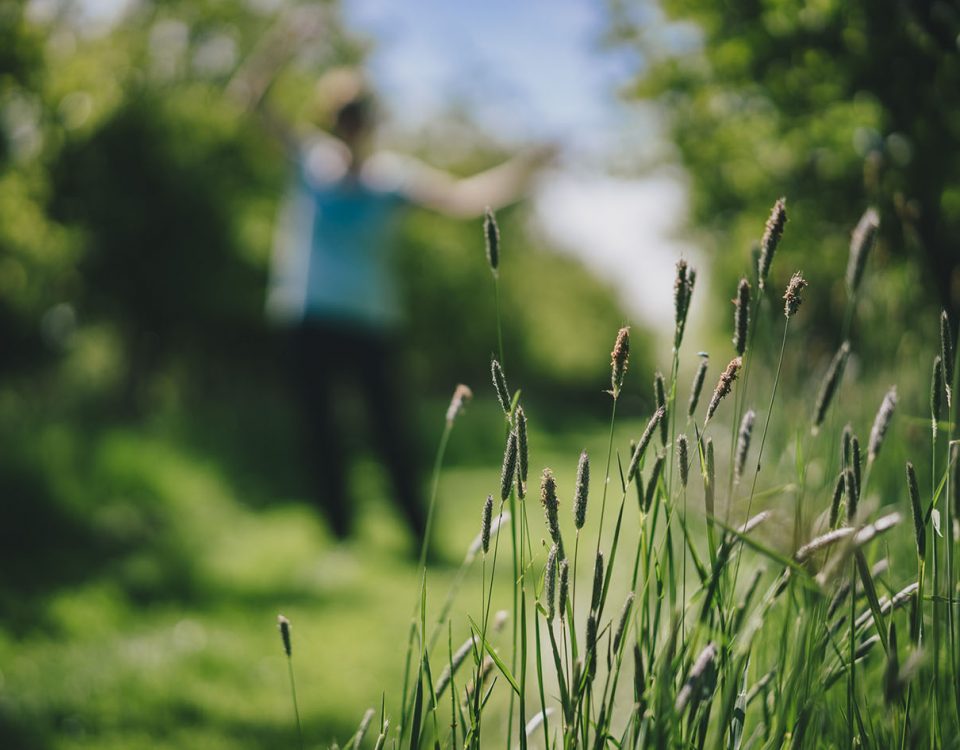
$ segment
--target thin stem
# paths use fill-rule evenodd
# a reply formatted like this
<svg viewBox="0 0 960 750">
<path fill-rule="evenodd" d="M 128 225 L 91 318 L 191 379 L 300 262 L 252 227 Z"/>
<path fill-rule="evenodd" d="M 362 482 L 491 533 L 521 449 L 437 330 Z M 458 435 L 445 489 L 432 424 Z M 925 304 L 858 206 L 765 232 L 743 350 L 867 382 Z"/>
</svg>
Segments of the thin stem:
<svg viewBox="0 0 960 750">
<path fill-rule="evenodd" d="M 292 665 L 292 656 L 287 655 L 289 679 L 291 688 L 292 700 L 296 724 L 300 748 L 303 750 L 304 745 L 301 721 L 298 706 L 293 668 Z"/>
</svg>

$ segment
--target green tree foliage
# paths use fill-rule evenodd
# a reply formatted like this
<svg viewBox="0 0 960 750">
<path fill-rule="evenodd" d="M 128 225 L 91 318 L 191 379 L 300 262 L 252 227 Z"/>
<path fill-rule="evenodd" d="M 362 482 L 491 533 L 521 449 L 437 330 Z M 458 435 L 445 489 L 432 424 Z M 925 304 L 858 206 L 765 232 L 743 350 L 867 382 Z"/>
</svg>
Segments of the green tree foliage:
<svg viewBox="0 0 960 750">
<path fill-rule="evenodd" d="M 793 262 L 774 271 L 777 286 L 802 265 L 815 285 L 828 284 L 835 290 L 833 310 L 820 310 L 817 319 L 822 328 L 845 302 L 842 283 L 850 231 L 867 205 L 876 205 L 881 213 L 881 243 L 869 264 L 891 271 L 872 281 L 874 301 L 864 300 L 865 314 L 886 318 L 917 311 L 918 307 L 941 305 L 955 309 L 960 298 L 956 242 L 960 225 L 960 57 L 957 46 L 960 12 L 951 3 L 925 3 L 770 0 L 719 4 L 692 0 L 664 0 L 661 5 L 671 20 L 658 26 L 630 3 L 613 4 L 614 38 L 645 51 L 649 62 L 631 92 L 638 97 L 655 98 L 665 109 L 669 134 L 691 176 L 693 221 L 715 233 L 717 266 L 723 273 L 724 294 L 735 287 L 735 276 L 746 271 L 749 244 L 758 239 L 766 213 L 777 197 L 785 194 L 790 218 L 783 243 Z M 921 266 L 922 280 L 906 265 Z M 937 290 L 935 295 L 921 293 L 921 288 Z"/>
</svg>

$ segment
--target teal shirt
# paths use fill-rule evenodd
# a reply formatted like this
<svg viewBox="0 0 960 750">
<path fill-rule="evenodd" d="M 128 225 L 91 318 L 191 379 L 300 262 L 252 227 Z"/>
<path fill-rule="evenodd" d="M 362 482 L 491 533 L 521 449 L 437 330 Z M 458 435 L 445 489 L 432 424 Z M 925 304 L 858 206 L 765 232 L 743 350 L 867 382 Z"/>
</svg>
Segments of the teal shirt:
<svg viewBox="0 0 960 750">
<path fill-rule="evenodd" d="M 401 162 L 384 154 L 370 158 L 355 176 L 347 174 L 343 157 L 332 146 L 321 143 L 305 150 L 298 168 L 298 173 L 278 225 L 278 237 L 268 305 L 272 317 L 288 324 L 309 320 L 340 322 L 379 329 L 395 326 L 400 318 L 398 294 L 389 255 L 395 240 L 396 220 L 405 200 L 401 191 Z"/>
</svg>

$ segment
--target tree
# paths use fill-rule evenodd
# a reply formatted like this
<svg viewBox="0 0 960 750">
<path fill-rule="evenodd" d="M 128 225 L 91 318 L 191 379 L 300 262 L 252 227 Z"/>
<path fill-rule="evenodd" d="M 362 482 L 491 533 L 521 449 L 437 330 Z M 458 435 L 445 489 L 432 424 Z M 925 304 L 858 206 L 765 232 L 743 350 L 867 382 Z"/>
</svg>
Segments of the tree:
<svg viewBox="0 0 960 750">
<path fill-rule="evenodd" d="M 957 45 L 960 13 L 955 3 L 848 0 L 754 0 L 721 4 L 691 0 L 662 0 L 673 34 L 643 24 L 637 7 L 616 1 L 612 7 L 613 39 L 645 50 L 651 64 L 638 74 L 632 96 L 656 98 L 666 112 L 668 130 L 691 177 L 693 220 L 717 232 L 724 250 L 716 259 L 726 285 L 733 289 L 733 275 L 744 272 L 749 242 L 757 240 L 767 211 L 777 197 L 785 194 L 791 219 L 785 237 L 786 247 L 801 251 L 798 261 L 818 283 L 835 285 L 837 304 L 843 304 L 842 283 L 849 232 L 867 205 L 875 205 L 881 213 L 880 244 L 871 265 L 907 269 L 909 258 L 918 259 L 924 278 L 919 285 L 908 270 L 872 281 L 890 316 L 940 304 L 956 315 L 960 294 L 960 254 L 956 249 L 960 218 L 960 61 Z M 663 49 L 663 39 L 676 38 L 680 20 L 697 25 L 701 40 L 687 50 Z M 836 309 L 822 311 L 819 320 L 836 319 Z M 935 296 L 921 294 L 921 287 L 936 290 Z"/>
</svg>

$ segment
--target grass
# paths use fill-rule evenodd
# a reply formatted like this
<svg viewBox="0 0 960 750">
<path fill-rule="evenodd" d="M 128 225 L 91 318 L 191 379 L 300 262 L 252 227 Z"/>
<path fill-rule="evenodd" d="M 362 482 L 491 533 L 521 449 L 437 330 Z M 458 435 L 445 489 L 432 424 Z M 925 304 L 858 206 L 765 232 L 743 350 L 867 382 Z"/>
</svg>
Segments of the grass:
<svg viewBox="0 0 960 750">
<path fill-rule="evenodd" d="M 847 420 L 864 447 L 888 381 L 857 361 L 855 295 L 837 331 L 851 342 L 851 363 L 816 434 L 812 430 L 820 381 L 833 353 L 812 365 L 804 348 L 804 306 L 819 304 L 813 288 L 785 322 L 777 281 L 790 256 L 782 251 L 766 270 L 766 291 L 753 299 L 744 366 L 730 362 L 720 398 L 709 395 L 733 349 L 715 352 L 698 410 L 688 419 L 685 395 L 699 358 L 684 326 L 694 280 L 683 276 L 669 380 L 652 390 L 650 373 L 615 367 L 610 394 L 598 398 L 595 420 L 564 422 L 526 394 L 521 378 L 505 368 L 512 392 L 498 411 L 492 385 L 472 384 L 479 397 L 443 436 L 435 476 L 437 543 L 452 565 L 424 568 L 411 563 L 371 462 L 356 466 L 354 482 L 364 502 L 359 543 L 334 547 L 308 507 L 295 503 L 253 510 L 243 485 L 163 432 L 106 431 L 71 447 L 55 427 L 38 442 L 59 448 L 105 498 L 95 515 L 106 528 L 142 528 L 149 545 L 106 558 L 72 587 L 54 588 L 0 635 L 0 736 L 15 747 L 297 747 L 300 739 L 291 708 L 288 663 L 274 625 L 280 611 L 293 622 L 293 665 L 305 747 L 347 745 L 368 708 L 375 713 L 362 747 L 628 747 L 952 747 L 960 733 L 953 538 L 935 536 L 937 513 L 951 530 L 957 488 L 948 454 L 955 427 L 943 414 L 932 435 L 927 373 L 898 382 L 899 401 L 881 447 L 855 467 L 839 447 Z M 530 473 L 525 500 L 498 455 L 522 404 L 528 420 Z M 489 494 L 511 519 L 469 566 L 458 562 L 480 530 L 481 508 Z M 591 457 L 591 483 L 584 527 L 574 526 L 574 483 L 581 449 Z M 906 361 L 932 360 L 937 351 L 935 319 L 928 333 L 903 337 L 896 355 Z M 733 481 L 736 429 L 749 408 L 757 414 L 740 481 Z M 556 478 L 560 522 L 553 528 L 536 497 L 543 467 Z M 570 566 L 566 604 L 546 600 L 560 588 L 544 568 L 550 555 Z M 643 391 L 644 413 L 618 409 L 620 394 Z M 690 478 L 681 484 L 675 444 L 685 434 Z M 845 509 L 829 524 L 831 497 L 842 472 Z M 903 467 L 908 459 L 917 467 L 912 509 Z M 710 513 L 704 495 L 708 458 L 715 466 Z M 661 422 L 647 421 L 657 402 L 666 406 Z M 446 403 L 428 408 L 440 428 Z M 453 653 L 465 642 L 468 656 L 455 666 Z M 869 293 L 869 265 L 860 290 Z"/>
<path fill-rule="evenodd" d="M 772 259 L 785 222 L 782 198 L 767 224 L 756 282 L 753 324 L 783 327 L 777 355 L 766 362 L 776 375 L 728 398 L 742 369 L 742 357 L 733 358 L 718 381 L 704 418 L 677 419 L 682 340 L 695 277 L 684 262 L 677 264 L 676 325 L 669 391 L 659 372 L 655 380 L 655 412 L 636 448 L 624 453 L 616 419 L 627 363 L 627 328 L 621 329 L 612 353 L 611 421 L 599 490 L 594 490 L 595 557 L 577 565 L 582 531 L 556 521 L 553 474 L 545 469 L 541 501 L 546 512 L 546 528 L 517 493 L 513 475 L 521 388 L 509 399 L 495 365 L 493 379 L 511 431 L 500 476 L 501 500 L 510 507 L 508 605 L 514 622 L 509 643 L 488 643 L 487 621 L 494 590 L 481 595 L 479 627 L 466 597 L 457 618 L 470 623 L 474 659 L 461 682 L 481 686 L 440 707 L 432 675 L 441 662 L 456 674 L 450 655 L 428 647 L 429 632 L 452 623 L 429 621 L 424 587 L 407 658 L 416 650 L 415 699 L 404 701 L 392 737 L 393 746 L 489 747 L 490 710 L 509 746 L 578 747 L 941 747 L 960 722 L 960 704 L 953 705 L 957 673 L 952 568 L 953 527 L 948 522 L 947 555 L 929 552 L 924 541 L 938 505 L 956 502 L 949 484 L 948 446 L 937 474 L 937 427 L 944 380 L 934 378 L 931 448 L 930 496 L 921 501 L 914 468 L 907 463 L 912 508 L 877 494 L 869 478 L 893 451 L 896 391 L 891 387 L 873 421 L 865 466 L 837 450 L 836 414 L 845 400 L 836 397 L 829 431 L 819 430 L 830 404 L 803 402 L 803 392 L 821 390 L 802 360 L 802 343 L 791 338 L 791 326 L 811 292 L 799 272 L 793 274 L 782 298 L 770 291 Z M 710 435 L 722 440 L 728 431 L 711 421 L 720 410 L 733 411 L 732 434 L 749 404 L 765 404 L 755 463 L 745 464 L 746 445 L 736 450 L 748 480 L 735 476 L 732 439 L 722 506 L 690 516 L 686 484 L 675 481 L 674 446 L 681 429 L 696 446 L 690 468 L 715 490 L 724 484 L 714 473 Z M 858 231 L 852 245 L 858 271 L 848 283 L 847 315 L 838 327 L 845 342 L 850 335 L 869 247 Z M 558 560 L 568 562 L 572 593 L 554 618 Z M 750 296 L 740 296 L 735 347 L 751 361 L 765 353 L 747 351 L 744 318 Z M 778 429 L 780 455 L 772 459 L 764 454 L 772 424 L 791 415 Z M 845 522 L 831 506 L 831 492 L 843 474 Z M 903 552 L 903 531 L 913 520 L 917 566 Z M 493 580 L 501 547 L 498 540 L 481 563 Z M 866 435 L 862 409 L 843 413 Z M 830 392 L 850 395 L 862 388 L 858 382 L 844 388 L 838 379 Z M 614 591 L 625 603 L 618 618 L 607 605 Z M 572 558 L 567 558 L 561 524 L 574 539 Z M 942 619 L 946 621 L 949 658 L 941 656 Z M 896 638 L 896 621 L 911 635 L 906 648 Z M 604 527 L 609 498 L 616 521 Z M 932 623 L 933 647 L 927 646 L 927 619 Z M 949 571 L 946 587 L 938 573 L 945 563 Z M 780 383 L 794 392 L 777 399 Z M 932 591 L 924 573 L 932 563 Z M 585 550 L 594 548 L 588 532 Z"/>
</svg>

